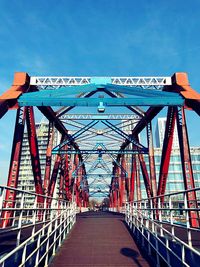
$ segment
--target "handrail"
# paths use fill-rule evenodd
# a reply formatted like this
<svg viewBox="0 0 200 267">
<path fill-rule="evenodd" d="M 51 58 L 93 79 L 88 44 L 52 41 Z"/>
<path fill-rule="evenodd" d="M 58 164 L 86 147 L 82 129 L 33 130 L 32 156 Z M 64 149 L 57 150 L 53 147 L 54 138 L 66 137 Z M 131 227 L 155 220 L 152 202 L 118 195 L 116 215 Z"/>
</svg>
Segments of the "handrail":
<svg viewBox="0 0 200 267">
<path fill-rule="evenodd" d="M 156 253 L 157 266 L 159 263 L 161 257 L 169 266 L 173 266 L 173 264 L 171 265 L 170 255 L 172 255 L 178 259 L 182 262 L 184 266 L 190 266 L 187 259 L 185 255 L 185 251 L 186 249 L 200 258 L 200 253 L 195 247 L 192 241 L 192 231 L 196 231 L 199 235 L 200 229 L 196 228 L 191 228 L 189 222 L 191 218 L 189 218 L 191 211 L 196 212 L 197 216 L 191 219 L 198 221 L 199 224 L 200 220 L 198 216 L 200 209 L 197 204 L 194 208 L 188 208 L 187 199 L 187 193 L 194 191 L 200 191 L 200 186 L 198 188 L 166 194 L 160 196 L 143 199 L 139 201 L 135 201 L 127 202 L 126 205 L 125 215 L 126 221 L 130 228 L 133 229 L 133 233 L 137 233 L 137 235 L 140 235 L 140 244 L 146 242 L 147 242 L 148 246 L 148 252 L 151 253 L 152 248 Z M 181 248 L 181 256 L 177 254 L 178 253 L 170 248 L 170 240 L 174 241 L 177 245 L 178 243 Z M 177 228 L 187 234 L 187 241 L 183 240 L 179 233 L 179 236 L 175 235 Z M 174 207 L 173 208 L 174 202 L 177 206 L 180 201 L 184 206 L 180 208 Z M 158 248 L 162 245 L 165 249 L 165 255 L 161 253 L 164 253 Z M 183 195 L 182 199 L 177 199 L 176 196 L 182 194 Z M 160 198 L 165 198 L 165 202 L 161 204 Z M 155 237 L 155 243 L 151 240 L 150 236 Z M 177 224 L 178 221 L 186 225 Z M 171 227 L 166 229 L 166 224 Z M 164 236 L 164 239 L 160 238 Z M 157 199 L 155 203 L 155 199 Z M 167 254 L 167 258 L 165 257 Z"/>
<path fill-rule="evenodd" d="M 24 266 L 25 263 L 28 262 L 35 253 L 37 253 L 37 258 L 36 256 L 37 262 L 34 266 L 36 266 L 42 261 L 44 257 L 46 257 L 45 262 L 47 264 L 49 260 L 49 249 L 46 248 L 46 250 L 40 259 L 38 257 L 41 247 L 46 243 L 44 242 L 50 242 L 50 236 L 54 235 L 54 239 L 51 245 L 51 246 L 55 246 L 55 251 L 61 244 L 61 242 L 59 242 L 59 246 L 56 246 L 56 239 L 60 238 L 63 240 L 65 236 L 71 229 L 75 222 L 76 207 L 76 203 L 68 203 L 68 207 L 65 207 L 65 209 L 47 224 L 42 228 L 40 229 L 9 253 L 0 259 L 0 264 L 4 265 L 7 259 L 8 259 L 21 249 L 23 248 L 23 251 L 21 259 L 21 264 L 18 266 Z M 31 252 L 31 254 L 26 257 L 27 247 L 37 236 L 38 238 L 37 244 L 38 242 L 36 249 Z M 58 237 L 57 237 L 56 236 L 56 232 L 60 230 L 65 223 L 65 227 L 62 230 Z M 47 230 L 47 237 L 43 240 L 41 242 L 41 237 L 46 235 L 44 235 L 45 230 Z M 63 234 L 64 232 L 65 230 L 65 234 Z"/>
<path fill-rule="evenodd" d="M 196 191 L 194 192 L 199 191 L 200 191 L 200 187 L 196 187 L 196 188 L 185 190 L 180 191 L 171 193 L 163 194 L 158 196 L 147 198 L 146 198 L 139 200 L 131 201 L 131 203 L 134 202 L 148 201 L 152 199 L 157 199 L 159 198 L 171 196 L 178 195 L 191 192 Z"/>
</svg>

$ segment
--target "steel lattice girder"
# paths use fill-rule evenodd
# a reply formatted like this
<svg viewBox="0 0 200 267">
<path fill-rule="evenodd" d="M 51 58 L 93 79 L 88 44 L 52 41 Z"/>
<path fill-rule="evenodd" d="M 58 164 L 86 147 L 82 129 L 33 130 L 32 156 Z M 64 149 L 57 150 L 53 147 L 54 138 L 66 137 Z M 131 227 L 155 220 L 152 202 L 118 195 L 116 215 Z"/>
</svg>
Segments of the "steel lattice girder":
<svg viewBox="0 0 200 267">
<path fill-rule="evenodd" d="M 133 114 L 91 114 L 87 113 L 89 114 L 65 114 L 60 117 L 60 119 L 64 121 L 65 120 L 100 120 L 139 120 L 140 118 L 140 116 Z"/>
<path fill-rule="evenodd" d="M 107 154 L 118 154 L 120 151 L 120 154 L 136 154 L 140 153 L 144 154 L 148 154 L 148 149 L 144 150 L 136 150 L 138 149 L 132 150 L 122 150 L 124 151 L 106 149 L 107 150 L 102 149 L 102 150 L 95 149 L 97 150 L 83 149 L 78 150 L 80 151 L 72 150 L 67 150 L 61 149 L 63 150 L 52 150 L 52 154 L 66 154 L 70 155 L 75 154 Z"/>
<path fill-rule="evenodd" d="M 93 83 L 95 84 L 102 83 L 106 83 L 117 84 L 127 86 L 160 86 L 171 85 L 172 81 L 171 82 L 171 77 L 156 77 L 158 76 L 152 77 L 119 77 L 65 77 L 67 76 L 60 77 L 56 76 L 56 77 L 51 76 L 45 77 L 39 76 L 37 77 L 31 77 L 31 79 L 30 84 L 42 88 L 58 88 L 61 86 L 70 87 L 74 85 L 78 85 L 79 86 Z"/>
</svg>

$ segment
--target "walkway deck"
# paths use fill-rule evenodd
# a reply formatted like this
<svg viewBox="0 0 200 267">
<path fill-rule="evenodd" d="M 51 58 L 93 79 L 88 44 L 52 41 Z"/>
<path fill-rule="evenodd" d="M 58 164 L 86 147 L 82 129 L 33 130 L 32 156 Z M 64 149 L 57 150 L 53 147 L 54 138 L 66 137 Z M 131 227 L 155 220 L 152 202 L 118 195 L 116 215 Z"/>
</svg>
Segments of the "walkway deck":
<svg viewBox="0 0 200 267">
<path fill-rule="evenodd" d="M 80 267 L 129 267 L 137 266 L 141 267 L 150 266 L 143 256 L 142 256 L 126 226 L 123 215 L 104 212 L 86 212 L 88 213 L 83 213 L 77 216 L 77 221 L 72 231 L 69 236 L 64 242 L 62 246 L 53 259 L 49 267 Z"/>
</svg>

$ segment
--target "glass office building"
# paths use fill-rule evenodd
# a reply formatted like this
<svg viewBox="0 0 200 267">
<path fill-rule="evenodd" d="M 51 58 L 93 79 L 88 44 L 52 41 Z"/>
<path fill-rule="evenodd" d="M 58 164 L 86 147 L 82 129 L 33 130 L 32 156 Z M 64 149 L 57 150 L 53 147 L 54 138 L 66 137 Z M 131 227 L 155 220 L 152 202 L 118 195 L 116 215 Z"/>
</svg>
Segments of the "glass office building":
<svg viewBox="0 0 200 267">
<path fill-rule="evenodd" d="M 184 184 L 182 172 L 182 168 L 179 147 L 179 143 L 178 139 L 177 126 L 175 126 L 173 141 L 172 151 L 170 159 L 170 163 L 166 187 L 166 193 L 172 193 L 184 190 Z M 154 148 L 155 164 L 157 182 L 159 178 L 160 165 L 162 152 L 162 147 L 164 138 L 166 122 L 166 118 L 158 118 L 157 125 L 155 133 L 155 143 L 157 147 Z M 190 149 L 191 155 L 193 172 L 194 176 L 195 183 L 195 187 L 200 187 L 200 147 L 191 147 Z M 142 177 L 142 174 L 140 174 L 141 180 L 142 196 L 146 198 L 146 193 Z M 148 170 L 149 168 L 149 164 L 148 157 L 149 156 L 145 155 L 145 160 Z"/>
<path fill-rule="evenodd" d="M 184 190 L 184 184 L 182 172 L 182 168 L 180 156 L 179 148 L 174 148 L 171 154 L 170 163 L 167 181 L 166 189 L 166 193 L 171 193 L 180 191 Z M 200 147 L 191 147 L 190 151 L 191 151 L 192 166 L 193 170 L 194 177 L 195 183 L 195 187 L 200 187 Z M 160 165 L 162 149 L 160 148 L 155 148 L 154 152 L 155 160 L 156 176 L 158 182 L 159 177 Z M 146 199 L 146 192 L 141 172 L 140 174 L 142 197 Z M 144 155 L 147 168 L 149 169 L 148 155 Z"/>
</svg>

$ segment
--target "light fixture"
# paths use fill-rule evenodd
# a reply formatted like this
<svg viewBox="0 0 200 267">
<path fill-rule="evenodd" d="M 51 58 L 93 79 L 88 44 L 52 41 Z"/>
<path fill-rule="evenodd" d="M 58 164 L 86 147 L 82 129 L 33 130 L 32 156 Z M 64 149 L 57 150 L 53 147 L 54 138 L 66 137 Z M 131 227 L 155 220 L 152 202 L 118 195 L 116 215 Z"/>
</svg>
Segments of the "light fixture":
<svg viewBox="0 0 200 267">
<path fill-rule="evenodd" d="M 99 113 L 103 113 L 105 110 L 105 105 L 104 107 L 103 102 L 99 102 L 98 111 Z"/>
</svg>

